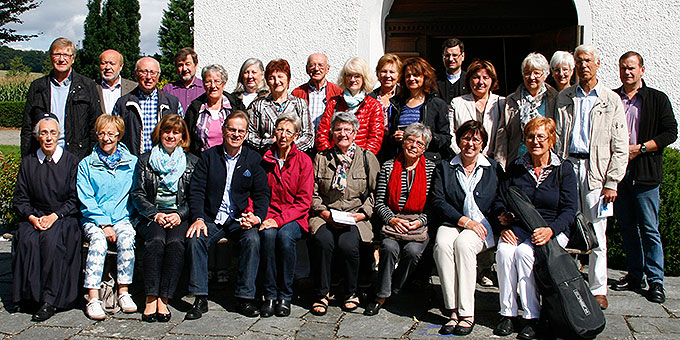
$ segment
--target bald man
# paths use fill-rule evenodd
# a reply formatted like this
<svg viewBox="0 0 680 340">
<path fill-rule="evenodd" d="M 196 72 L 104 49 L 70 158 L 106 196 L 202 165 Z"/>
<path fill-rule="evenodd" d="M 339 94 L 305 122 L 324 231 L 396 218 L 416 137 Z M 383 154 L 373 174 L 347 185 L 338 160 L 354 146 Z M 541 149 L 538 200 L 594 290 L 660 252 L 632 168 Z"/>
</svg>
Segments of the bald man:
<svg viewBox="0 0 680 340">
<path fill-rule="evenodd" d="M 111 114 L 116 101 L 123 95 L 127 94 L 135 88 L 137 84 L 133 81 L 121 77 L 120 73 L 124 65 L 124 60 L 122 54 L 115 50 L 110 49 L 101 53 L 99 57 L 99 65 L 101 78 L 97 85 L 97 90 L 101 100 L 101 108 L 103 113 Z"/>
<path fill-rule="evenodd" d="M 291 94 L 296 97 L 303 99 L 308 102 L 309 111 L 315 126 L 315 130 L 318 129 L 319 121 L 325 110 L 327 102 L 334 96 L 342 94 L 342 90 L 337 85 L 326 80 L 326 76 L 330 69 L 326 55 L 319 53 L 314 53 L 307 58 L 306 71 L 310 78 L 308 82 L 296 88 Z"/>
<path fill-rule="evenodd" d="M 158 90 L 157 86 L 160 75 L 160 63 L 152 57 L 141 57 L 135 65 L 135 74 L 138 84 L 134 90 L 118 99 L 112 113 L 121 117 L 125 123 L 125 132 L 121 140 L 128 148 L 131 153 L 138 156 L 152 149 L 151 133 L 162 116 L 173 113 L 183 115 L 183 109 L 177 97 Z"/>
</svg>

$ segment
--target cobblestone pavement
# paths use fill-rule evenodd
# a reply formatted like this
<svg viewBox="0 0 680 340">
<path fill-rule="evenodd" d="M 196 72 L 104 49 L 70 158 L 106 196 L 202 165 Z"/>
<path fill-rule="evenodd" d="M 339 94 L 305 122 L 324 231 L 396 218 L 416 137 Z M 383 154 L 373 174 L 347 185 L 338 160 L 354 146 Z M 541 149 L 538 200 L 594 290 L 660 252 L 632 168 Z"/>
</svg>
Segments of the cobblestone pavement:
<svg viewBox="0 0 680 340">
<path fill-rule="evenodd" d="M 95 322 L 86 318 L 81 308 L 59 313 L 46 322 L 34 323 L 30 321 L 30 315 L 12 311 L 10 291 L 12 277 L 10 247 L 9 242 L 0 242 L 0 310 L 0 336 L 4 339 L 61 339 L 84 340 L 125 339 L 199 340 L 228 339 L 309 339 L 313 340 L 332 339 L 433 339 L 446 337 L 438 334 L 438 329 L 445 320 L 439 309 L 442 304 L 440 291 L 436 278 L 434 288 L 416 293 L 411 292 L 390 299 L 378 315 L 371 317 L 362 316 L 362 308 L 350 313 L 344 312 L 333 302 L 327 315 L 321 317 L 313 316 L 308 312 L 309 302 L 294 302 L 291 317 L 246 318 L 236 313 L 231 288 L 211 286 L 212 295 L 208 313 L 198 320 L 186 321 L 182 317 L 194 299 L 187 297 L 171 302 L 172 320 L 168 323 L 141 323 L 139 313 L 113 315 L 102 321 Z M 662 305 L 651 303 L 635 292 L 610 292 L 609 298 L 610 306 L 605 312 L 607 318 L 607 328 L 597 339 L 679 339 L 680 334 L 680 277 L 666 278 L 667 302 Z M 477 325 L 468 339 L 481 339 L 498 338 L 491 333 L 498 319 L 498 294 L 496 289 L 478 287 L 476 294 L 476 313 Z M 143 294 L 137 291 L 134 298 L 140 307 L 143 303 Z M 610 271 L 610 278 L 618 278 L 622 272 Z M 515 339 L 513 334 L 506 339 Z"/>
</svg>

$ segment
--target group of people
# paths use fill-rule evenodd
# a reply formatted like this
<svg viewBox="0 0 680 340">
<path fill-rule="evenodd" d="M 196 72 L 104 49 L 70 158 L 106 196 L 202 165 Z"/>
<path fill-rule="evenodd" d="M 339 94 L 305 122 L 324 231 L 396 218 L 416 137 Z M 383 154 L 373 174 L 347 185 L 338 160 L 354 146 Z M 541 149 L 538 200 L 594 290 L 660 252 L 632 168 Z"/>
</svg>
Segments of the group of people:
<svg viewBox="0 0 680 340">
<path fill-rule="evenodd" d="M 31 84 L 21 134 L 23 159 L 18 176 L 14 203 L 22 218 L 13 243 L 14 301 L 34 306 L 33 320 L 47 320 L 56 310 L 74 307 L 79 288 L 81 234 L 89 242 L 83 287 L 88 289 L 86 315 L 97 320 L 107 317 L 98 295 L 109 242 L 117 248 L 118 303 L 124 313 L 138 310 L 127 289 L 133 281 L 136 234 L 142 238 L 145 299 L 142 321 L 166 322 L 171 318 L 167 302 L 174 296 L 185 261 L 189 268 L 188 292 L 196 298 L 185 319 L 198 319 L 208 311 L 208 247 L 227 236 L 240 250 L 235 294 L 242 314 L 251 318 L 290 315 L 298 240 L 308 238 L 315 298 L 310 313 L 325 315 L 333 294 L 346 312 L 365 304 L 364 315 L 376 315 L 391 295 L 400 292 L 423 258 L 433 258 L 440 279 L 447 319 L 441 334 L 470 335 L 475 324 L 474 297 L 479 253 L 494 254 L 497 265 L 501 320 L 493 332 L 502 336 L 517 332 L 521 339 L 537 338 L 540 300 L 533 277 L 534 249 L 553 238 L 566 247 L 577 210 L 593 223 L 599 246 L 589 255 L 589 288 L 602 308 L 607 308 L 606 219 L 598 208 L 613 201 L 623 235 L 629 274 L 611 286 L 614 290 L 641 289 L 649 282 L 648 299 L 663 303 L 663 253 L 658 231 L 659 191 L 662 149 L 676 139 L 677 125 L 667 96 L 643 83 L 644 66 L 641 54 L 627 51 L 619 60 L 622 88 L 609 90 L 598 81 L 599 53 L 593 45 L 580 45 L 573 53 L 557 51 L 549 62 L 539 53 L 530 53 L 520 65 L 524 81 L 507 99 L 494 94 L 499 82 L 493 63 L 476 59 L 463 72 L 464 44 L 456 38 L 445 41 L 441 53 L 446 72 L 438 81 L 433 67 L 422 58 L 384 54 L 373 73 L 364 59 L 352 57 L 341 67 L 336 85 L 325 78 L 330 68 L 326 55 L 314 53 L 307 60 L 308 82 L 290 92 L 290 64 L 278 58 L 265 65 L 254 57 L 243 62 L 234 93 L 226 93 L 227 71 L 217 63 L 203 67 L 200 80 L 196 75 L 198 57 L 190 47 L 179 50 L 175 59 L 180 80 L 159 90 L 160 64 L 150 56 L 139 59 L 135 67 L 136 85 L 120 77 L 123 57 L 112 49 L 100 54 L 101 81 L 97 84 L 71 70 L 76 51 L 71 41 L 60 37 L 49 47 L 53 72 Z M 502 192 L 512 184 L 525 192 L 549 226 L 529 233 L 506 207 Z M 358 288 L 362 269 L 375 260 L 361 251 L 373 242 L 379 244 L 378 273 L 373 300 L 360 302 Z M 331 292 L 334 273 L 340 271 L 342 287 Z M 525 322 L 518 323 L 518 297 Z"/>
</svg>

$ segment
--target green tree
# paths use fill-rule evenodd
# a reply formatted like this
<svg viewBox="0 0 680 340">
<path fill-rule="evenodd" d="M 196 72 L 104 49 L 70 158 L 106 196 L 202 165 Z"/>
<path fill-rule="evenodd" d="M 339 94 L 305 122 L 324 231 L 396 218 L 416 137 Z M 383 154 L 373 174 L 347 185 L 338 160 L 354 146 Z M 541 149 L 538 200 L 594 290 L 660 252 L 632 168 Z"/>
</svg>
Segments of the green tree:
<svg viewBox="0 0 680 340">
<path fill-rule="evenodd" d="M 177 51 L 184 47 L 193 47 L 194 43 L 194 0 L 170 0 L 168 4 L 168 9 L 164 10 L 162 21 L 158 33 L 158 44 L 161 50 L 161 68 L 164 78 L 169 78 L 176 77 L 174 65 L 174 56 Z"/>
<path fill-rule="evenodd" d="M 25 41 L 37 36 L 37 34 L 27 35 L 17 34 L 15 30 L 4 26 L 10 23 L 20 24 L 24 23 L 17 17 L 25 12 L 38 7 L 42 3 L 35 0 L 3 0 L 0 4 L 0 45 L 4 45 L 11 42 Z"/>
<path fill-rule="evenodd" d="M 24 64 L 23 60 L 20 56 L 16 56 L 10 61 L 9 66 L 9 70 L 7 75 L 11 77 L 22 75 L 27 75 L 30 71 L 29 67 Z"/>
<path fill-rule="evenodd" d="M 134 64 L 139 57 L 140 53 L 139 43 L 140 39 L 139 21 L 141 17 L 139 10 L 139 0 L 106 0 L 102 5 L 102 0 L 88 0 L 88 15 L 85 21 L 85 35 L 79 63 L 79 70 L 88 76 L 95 79 L 99 78 L 98 59 L 99 54 L 107 49 L 115 49 L 123 55 L 125 63 L 121 76 L 129 78 L 132 74 Z"/>
</svg>

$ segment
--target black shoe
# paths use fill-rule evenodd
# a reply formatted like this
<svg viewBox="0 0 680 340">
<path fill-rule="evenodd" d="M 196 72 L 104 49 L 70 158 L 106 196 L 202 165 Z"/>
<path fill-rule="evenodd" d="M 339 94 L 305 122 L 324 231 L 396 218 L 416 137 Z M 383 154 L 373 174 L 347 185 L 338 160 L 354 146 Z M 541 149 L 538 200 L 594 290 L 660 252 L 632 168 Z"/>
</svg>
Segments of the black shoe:
<svg viewBox="0 0 680 340">
<path fill-rule="evenodd" d="M 32 321 L 34 321 L 39 322 L 44 321 L 52 317 L 56 312 L 56 308 L 48 303 L 44 303 L 37 311 L 32 317 Z"/>
<path fill-rule="evenodd" d="M 656 303 L 664 303 L 665 301 L 665 292 L 663 286 L 663 284 L 658 282 L 653 282 L 649 284 L 648 296 L 647 297 L 649 301 Z"/>
<path fill-rule="evenodd" d="M 454 334 L 454 331 L 457 326 L 458 320 L 450 319 L 447 323 L 440 328 L 439 333 L 439 334 L 446 335 Z"/>
<path fill-rule="evenodd" d="M 645 281 L 635 279 L 629 274 L 617 281 L 611 285 L 611 289 L 618 291 L 623 291 L 632 290 L 632 291 L 646 288 Z"/>
<path fill-rule="evenodd" d="M 459 317 L 459 321 L 458 323 L 453 330 L 453 334 L 455 335 L 464 336 L 469 335 L 472 331 L 475 325 L 474 321 L 470 321 L 471 317 Z"/>
<path fill-rule="evenodd" d="M 274 311 L 276 303 L 274 299 L 265 299 L 265 300 L 260 310 L 260 316 L 264 318 L 270 317 L 274 315 Z"/>
<path fill-rule="evenodd" d="M 527 322 L 518 334 L 517 338 L 520 339 L 526 340 L 537 339 L 537 334 L 538 324 L 537 319 L 527 319 L 526 322 Z"/>
<path fill-rule="evenodd" d="M 156 318 L 158 322 L 169 322 L 171 318 L 171 313 L 170 310 L 167 314 L 157 313 L 156 314 Z"/>
<path fill-rule="evenodd" d="M 197 296 L 191 309 L 186 313 L 185 318 L 187 320 L 193 320 L 201 318 L 203 314 L 208 312 L 208 304 L 207 297 L 203 296 Z"/>
<path fill-rule="evenodd" d="M 157 317 L 157 313 L 146 315 L 148 314 L 142 314 L 141 319 L 143 322 L 152 323 L 158 321 Z"/>
<path fill-rule="evenodd" d="M 252 300 L 245 300 L 240 303 L 240 313 L 245 316 L 248 317 L 257 317 L 261 314 L 259 310 L 255 305 Z"/>
<path fill-rule="evenodd" d="M 374 301 L 370 303 L 369 304 L 364 311 L 363 314 L 367 316 L 373 316 L 378 314 L 382 306 L 382 304 L 377 301 Z"/>
<path fill-rule="evenodd" d="M 501 336 L 505 336 L 509 335 L 514 332 L 515 325 L 517 321 L 517 317 L 509 317 L 503 316 L 502 318 L 495 328 L 493 332 L 494 335 Z"/>
<path fill-rule="evenodd" d="M 289 300 L 284 299 L 280 299 L 277 304 L 275 308 L 275 315 L 278 317 L 286 317 L 290 315 L 291 311 L 291 301 Z"/>
</svg>

